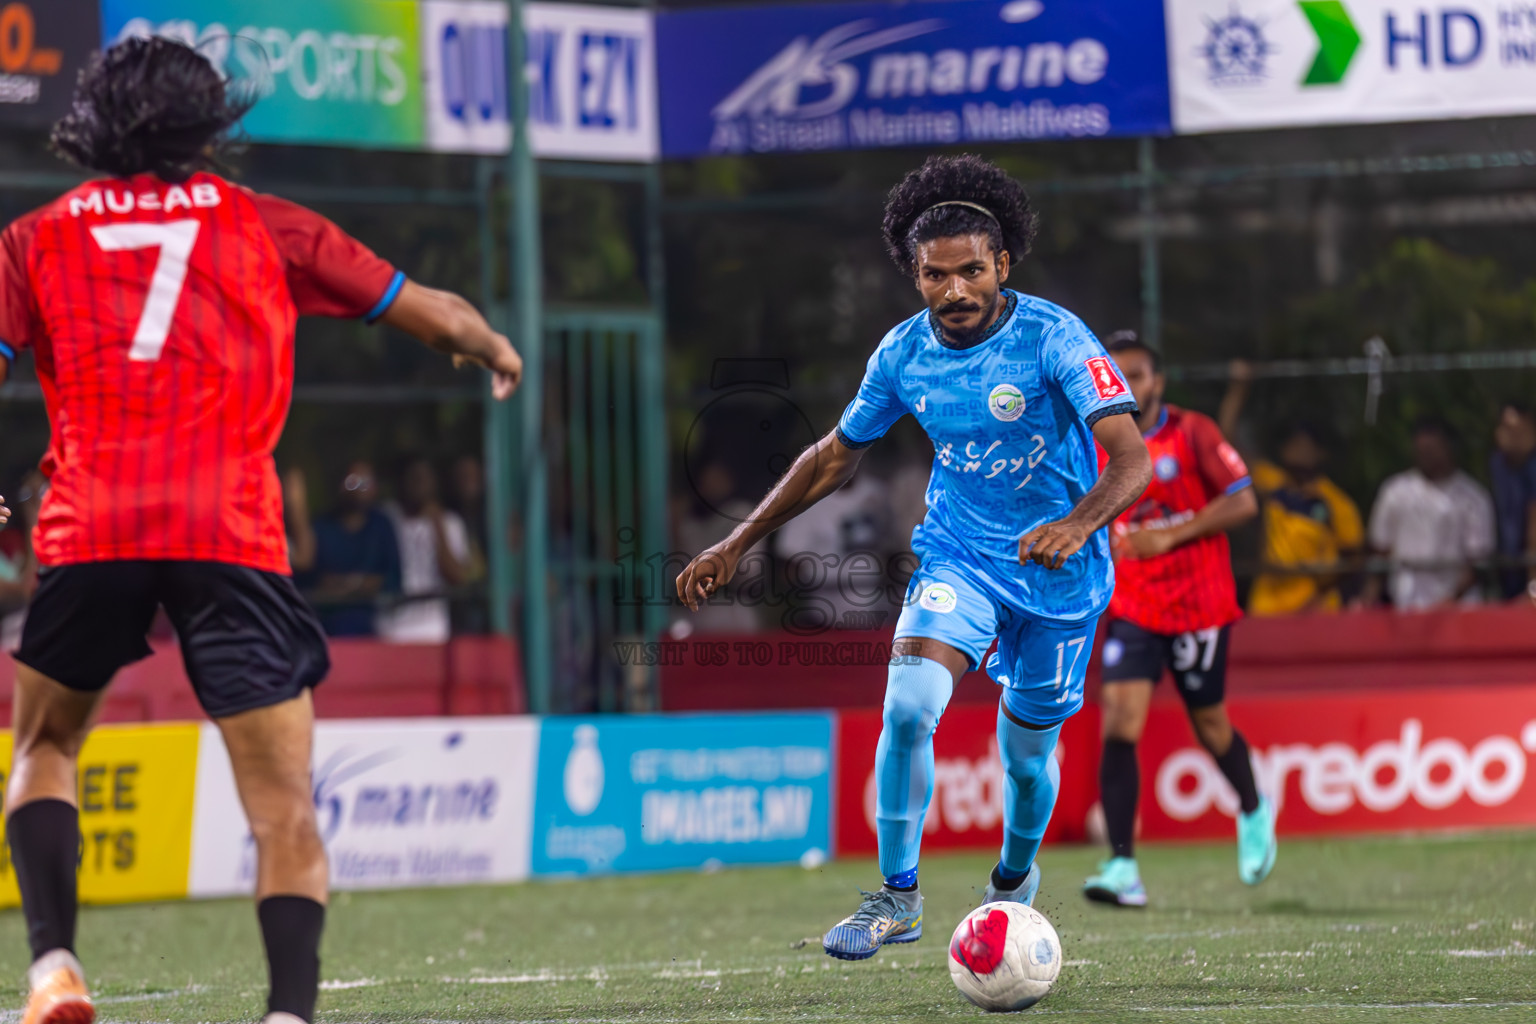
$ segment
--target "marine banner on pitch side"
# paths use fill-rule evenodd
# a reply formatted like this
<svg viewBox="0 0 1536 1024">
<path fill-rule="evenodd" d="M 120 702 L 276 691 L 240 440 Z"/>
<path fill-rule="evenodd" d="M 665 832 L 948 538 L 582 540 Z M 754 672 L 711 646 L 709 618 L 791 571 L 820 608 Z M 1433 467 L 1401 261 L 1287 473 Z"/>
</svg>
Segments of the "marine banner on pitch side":
<svg viewBox="0 0 1536 1024">
<path fill-rule="evenodd" d="M 87 740 L 79 758 L 78 792 L 81 838 L 79 872 L 81 901 L 88 903 L 136 902 L 184 897 L 187 893 L 194 787 L 199 756 L 199 727 L 192 723 L 98 727 Z M 0 907 L 18 906 L 20 901 L 8 847 L 0 841 Z M 0 734 L 0 775 L 9 776 L 14 739 L 9 731 Z"/>
<path fill-rule="evenodd" d="M 806 4 L 714 8 L 662 13 L 657 18 L 663 153 L 668 157 L 1004 142 L 1168 133 L 1170 121 L 1162 5 L 1144 0 L 950 0 L 946 2 Z"/>
<path fill-rule="evenodd" d="M 579 874 L 695 868 L 711 864 L 780 863 L 825 858 L 829 847 L 834 716 L 822 713 L 724 715 L 640 715 L 582 719 L 550 718 L 543 721 L 535 800 L 532 866 L 535 875 Z"/>
<path fill-rule="evenodd" d="M 313 776 L 315 806 L 329 858 L 333 889 L 370 889 L 515 881 L 527 876 L 533 775 L 539 739 L 538 720 L 526 718 L 490 718 L 321 722 L 316 725 Z M 255 848 L 239 802 L 229 760 L 216 726 L 204 725 L 203 753 L 197 773 L 196 822 L 192 845 L 189 892 L 195 897 L 251 893 L 255 879 Z"/>
<path fill-rule="evenodd" d="M 1386 122 L 1536 113 L 1536 3 L 1531 0 L 1447 0 L 1427 3 L 1404 0 L 1165 0 L 1174 129 L 1186 133 L 1322 124 Z"/>
</svg>

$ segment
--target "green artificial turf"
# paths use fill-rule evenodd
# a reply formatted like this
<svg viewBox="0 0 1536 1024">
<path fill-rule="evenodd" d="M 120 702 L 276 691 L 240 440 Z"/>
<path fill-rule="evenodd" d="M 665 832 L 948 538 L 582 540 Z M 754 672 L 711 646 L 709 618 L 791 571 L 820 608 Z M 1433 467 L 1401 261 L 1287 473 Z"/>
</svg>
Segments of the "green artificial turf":
<svg viewBox="0 0 1536 1024">
<path fill-rule="evenodd" d="M 780 868 L 536 883 L 505 887 L 338 895 L 333 905 L 325 945 L 321 1021 L 757 1021 L 982 1019 L 954 990 L 945 967 L 949 932 L 976 902 L 991 861 L 980 855 L 925 857 L 926 937 L 858 964 L 830 960 L 813 937 L 855 907 L 858 887 L 877 882 L 871 861 L 833 862 L 815 870 Z M 1139 851 L 1152 905 L 1144 911 L 1085 904 L 1077 887 L 1098 856 L 1088 849 L 1048 848 L 1042 857 L 1045 879 L 1038 905 L 1059 929 L 1067 961 L 1054 992 L 1026 1016 L 1047 1019 L 1228 1024 L 1280 1021 L 1437 1022 L 1536 1021 L 1536 834 L 1440 839 L 1394 838 L 1284 844 L 1274 876 L 1258 889 L 1239 884 L 1231 845 L 1155 846 Z M 78 945 L 107 1021 L 255 1021 L 263 1009 L 265 968 L 249 903 L 223 901 L 86 909 Z M 19 1010 L 26 954 L 20 914 L 0 915 L 0 967 L 19 980 L 2 1009 Z"/>
</svg>

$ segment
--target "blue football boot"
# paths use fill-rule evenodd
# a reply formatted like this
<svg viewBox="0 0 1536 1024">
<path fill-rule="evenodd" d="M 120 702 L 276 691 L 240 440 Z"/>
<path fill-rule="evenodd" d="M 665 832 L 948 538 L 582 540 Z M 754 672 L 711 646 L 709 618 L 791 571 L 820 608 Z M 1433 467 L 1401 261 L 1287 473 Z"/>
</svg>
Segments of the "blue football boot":
<svg viewBox="0 0 1536 1024">
<path fill-rule="evenodd" d="M 922 937 L 923 902 L 919 891 L 903 892 L 883 888 L 877 893 L 862 891 L 863 901 L 858 909 L 827 932 L 823 940 L 824 951 L 829 955 L 843 960 L 862 960 L 873 956 L 884 943 L 910 943 Z"/>
<path fill-rule="evenodd" d="M 1010 891 L 997 888 L 995 881 L 997 874 L 995 870 L 984 891 L 983 903 L 1004 902 L 1014 902 L 1031 906 L 1038 892 L 1042 875 L 1037 861 L 1020 883 Z"/>
<path fill-rule="evenodd" d="M 1252 814 L 1239 814 L 1237 822 L 1239 866 L 1240 877 L 1247 885 L 1257 885 L 1267 877 L 1272 869 L 1277 855 L 1277 844 L 1274 807 L 1267 798 L 1261 797 L 1258 806 Z"/>
<path fill-rule="evenodd" d="M 1147 903 L 1147 895 L 1139 876 L 1139 870 L 1134 858 L 1116 857 L 1101 864 L 1098 874 L 1087 879 L 1083 888 L 1084 896 L 1091 900 L 1126 907 L 1144 907 Z"/>
</svg>

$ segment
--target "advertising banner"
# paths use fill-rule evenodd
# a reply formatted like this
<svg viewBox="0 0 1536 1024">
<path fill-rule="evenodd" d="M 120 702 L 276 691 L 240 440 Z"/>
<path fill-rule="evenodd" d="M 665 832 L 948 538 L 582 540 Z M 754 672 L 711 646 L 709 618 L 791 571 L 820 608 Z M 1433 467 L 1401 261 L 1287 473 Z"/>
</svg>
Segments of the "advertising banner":
<svg viewBox="0 0 1536 1024">
<path fill-rule="evenodd" d="M 1003 834 L 1004 776 L 996 735 L 997 707 L 991 704 L 949 707 L 935 735 L 935 788 L 922 839 L 924 850 L 1000 848 Z M 836 849 L 839 856 L 872 856 L 877 852 L 875 751 L 881 727 L 879 709 L 842 712 L 839 725 Z M 1081 841 L 1087 810 L 1097 793 L 1098 709 L 1090 706 L 1064 724 L 1056 753 L 1062 774 L 1057 805 L 1045 841 Z"/>
<path fill-rule="evenodd" d="M 657 20 L 663 152 L 668 157 L 1013 141 L 1165 133 L 1170 129 L 1164 24 L 1160 5 L 1142 0 L 1105 0 L 1091 5 L 1069 0 L 952 0 L 943 2 L 788 5 L 704 9 L 661 14 Z"/>
<path fill-rule="evenodd" d="M 101 726 L 86 741 L 79 759 L 78 801 L 82 844 L 79 871 L 81 901 L 89 903 L 133 902 L 185 897 L 188 889 L 188 858 L 192 829 L 194 784 L 199 756 L 199 726 L 189 723 L 131 726 Z M 19 906 L 20 900 L 8 847 L 0 842 L 0 907 Z M 12 734 L 0 732 L 0 773 L 9 777 L 13 746 Z"/>
<path fill-rule="evenodd" d="M 0 0 L 0 126 L 45 127 L 67 112 L 78 73 L 90 54 L 100 46 L 100 14 L 97 0 Z"/>
<path fill-rule="evenodd" d="M 1182 133 L 1333 123 L 1380 122 L 1536 113 L 1536 4 L 1498 0 L 1457 0 L 1453 3 L 1409 3 L 1404 0 L 1166 0 L 1174 128 Z"/>
<path fill-rule="evenodd" d="M 513 881 L 528 876 L 531 796 L 540 727 L 535 719 L 499 718 L 491 719 L 422 719 L 399 721 L 320 722 L 315 728 L 314 795 L 321 833 L 328 849 L 333 889 L 368 889 Z M 237 795 L 228 757 L 215 726 L 204 725 L 203 755 L 197 770 L 196 823 L 192 844 L 190 891 L 195 897 L 249 893 L 254 889 L 255 851 Z"/>
<path fill-rule="evenodd" d="M 529 131 L 537 157 L 651 162 L 659 156 L 655 31 L 650 11 L 576 4 L 530 3 L 525 8 L 529 96 Z"/>
<path fill-rule="evenodd" d="M 1452 692 L 1390 692 L 1238 699 L 1229 701 L 1233 722 L 1245 735 L 1253 753 L 1259 787 L 1277 802 L 1281 834 L 1312 834 L 1536 825 L 1536 775 L 1529 762 L 1536 751 L 1536 688 L 1479 689 L 1458 687 Z M 1143 838 L 1231 838 L 1238 799 L 1210 758 L 1194 743 L 1179 705 L 1156 704 L 1140 749 L 1143 780 L 1141 810 Z"/>
<path fill-rule="evenodd" d="M 511 145 L 509 78 L 507 72 L 510 7 L 499 0 L 425 0 L 420 4 L 423 85 L 426 116 L 426 141 L 429 149 L 452 152 L 505 153 Z"/>
<path fill-rule="evenodd" d="M 711 863 L 777 863 L 825 856 L 829 846 L 833 716 L 826 714 L 632 716 L 585 719 L 552 718 L 543 720 L 535 803 L 532 866 L 535 874 L 581 874 L 699 867 Z"/>
<path fill-rule="evenodd" d="M 302 0 L 102 0 L 103 29 L 107 44 L 132 35 L 163 34 L 197 47 L 235 80 L 257 90 L 263 97 L 243 123 L 250 136 L 257 141 L 359 145 L 380 148 L 417 148 L 425 142 L 417 4 L 411 0 L 332 0 L 323 4 Z"/>
</svg>

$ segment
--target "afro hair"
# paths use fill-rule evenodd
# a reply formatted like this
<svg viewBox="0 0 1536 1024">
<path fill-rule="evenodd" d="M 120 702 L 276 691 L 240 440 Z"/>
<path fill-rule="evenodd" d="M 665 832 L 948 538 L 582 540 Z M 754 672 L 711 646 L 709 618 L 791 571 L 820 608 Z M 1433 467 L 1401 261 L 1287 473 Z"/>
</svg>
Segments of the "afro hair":
<svg viewBox="0 0 1536 1024">
<path fill-rule="evenodd" d="M 149 172 L 168 182 L 182 182 L 198 170 L 220 166 L 218 154 L 254 100 L 232 98 L 221 75 L 206 58 L 185 44 L 161 37 L 132 38 L 95 55 L 80 74 L 70 111 L 53 127 L 50 141 L 55 152 L 80 167 L 122 178 Z"/>
<path fill-rule="evenodd" d="M 886 201 L 882 231 L 890 258 L 904 274 L 913 272 L 918 244 L 939 238 L 978 234 L 988 235 L 995 251 L 1006 250 L 1015 264 L 1029 252 L 1036 230 L 1037 217 L 1024 187 L 999 167 L 975 155 L 931 156 L 890 191 Z M 974 203 L 990 212 L 992 217 L 966 206 L 935 206 L 940 203 Z"/>
</svg>

